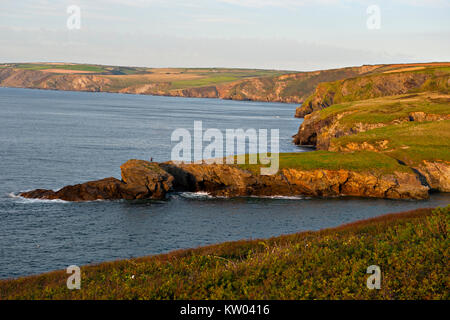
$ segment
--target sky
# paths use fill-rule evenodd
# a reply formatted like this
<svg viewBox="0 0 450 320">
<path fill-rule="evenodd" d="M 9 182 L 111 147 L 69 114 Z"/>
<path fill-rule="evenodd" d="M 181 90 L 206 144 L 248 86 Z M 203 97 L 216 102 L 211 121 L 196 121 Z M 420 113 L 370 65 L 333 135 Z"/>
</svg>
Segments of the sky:
<svg viewBox="0 0 450 320">
<path fill-rule="evenodd" d="M 8 0 L 0 0 L 0 62 L 66 62 L 129 66 L 162 67 L 234 67 L 306 71 L 367 64 L 450 61 L 450 0 L 228 0 Z M 73 11 L 67 12 L 69 6 L 77 6 L 80 10 L 79 20 Z"/>
</svg>

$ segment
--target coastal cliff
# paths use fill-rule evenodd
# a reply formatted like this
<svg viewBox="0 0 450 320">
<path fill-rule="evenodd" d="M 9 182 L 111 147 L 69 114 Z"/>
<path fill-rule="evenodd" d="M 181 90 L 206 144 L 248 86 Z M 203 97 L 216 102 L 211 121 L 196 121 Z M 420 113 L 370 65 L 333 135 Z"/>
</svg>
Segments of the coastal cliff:
<svg viewBox="0 0 450 320">
<path fill-rule="evenodd" d="M 384 154 L 409 167 L 417 173 L 423 183 L 433 190 L 450 193 L 450 95 L 437 92 L 427 92 L 418 94 L 394 96 L 333 105 L 323 110 L 314 112 L 306 116 L 297 133 L 294 137 L 294 143 L 301 145 L 313 145 L 319 150 L 325 150 L 329 152 L 350 153 L 364 151 Z"/>
<path fill-rule="evenodd" d="M 320 150 L 329 150 L 332 139 L 355 134 L 378 128 L 410 122 L 426 122 L 450 120 L 450 94 L 430 93 L 426 92 L 420 94 L 402 95 L 391 97 L 364 100 L 350 103 L 337 104 L 328 110 L 321 112 L 315 112 L 305 117 L 303 122 L 294 138 L 294 143 L 298 145 L 310 145 L 315 147 Z M 375 150 L 380 148 L 366 148 L 366 149 Z M 333 151 L 343 151 L 334 149 Z M 379 147 L 383 147 L 382 143 Z"/>
<path fill-rule="evenodd" d="M 313 91 L 318 84 L 325 81 L 334 81 L 338 80 L 370 73 L 379 68 L 379 65 L 367 66 L 345 68 L 287 74 L 275 77 L 271 77 L 248 79 L 227 85 L 218 86 L 218 98 L 225 99 L 275 102 L 294 103 L 302 103 Z"/>
</svg>

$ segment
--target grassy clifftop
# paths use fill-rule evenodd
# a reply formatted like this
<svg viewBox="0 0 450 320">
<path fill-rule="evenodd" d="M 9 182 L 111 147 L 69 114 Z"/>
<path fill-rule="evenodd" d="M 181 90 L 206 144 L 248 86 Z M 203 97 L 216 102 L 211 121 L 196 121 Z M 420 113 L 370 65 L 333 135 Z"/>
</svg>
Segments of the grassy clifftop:
<svg viewBox="0 0 450 320">
<path fill-rule="evenodd" d="M 367 151 L 360 151 L 351 153 L 324 151 L 315 151 L 313 152 L 279 153 L 279 169 L 317 170 L 333 170 L 331 171 L 345 170 L 363 173 L 371 173 L 387 174 L 397 172 L 403 172 L 412 173 L 411 169 L 398 163 L 395 159 L 384 154 Z M 260 167 L 264 166 L 268 167 L 270 165 L 254 164 L 244 164 L 239 166 L 256 174 L 260 171 Z"/>
<path fill-rule="evenodd" d="M 71 291 L 66 288 L 67 273 L 60 271 L 14 280 L 0 281 L 0 299 L 307 299 L 449 299 L 448 267 L 449 245 L 450 207 L 443 209 L 422 209 L 405 213 L 388 215 L 317 232 L 308 232 L 262 240 L 230 242 L 196 249 L 178 251 L 168 254 L 144 258 L 106 263 L 81 268 L 81 289 Z M 367 268 L 372 265 L 380 266 L 382 275 L 381 290 L 369 290 L 366 285 L 368 276 Z"/>
<path fill-rule="evenodd" d="M 300 127 L 294 141 L 298 144 L 312 144 L 322 150 L 347 152 L 358 151 L 370 151 L 381 152 L 386 155 L 409 164 L 416 164 L 424 160 L 433 161 L 438 160 L 450 162 L 450 95 L 446 94 L 425 92 L 426 93 L 394 96 L 336 104 L 308 116 Z"/>
</svg>

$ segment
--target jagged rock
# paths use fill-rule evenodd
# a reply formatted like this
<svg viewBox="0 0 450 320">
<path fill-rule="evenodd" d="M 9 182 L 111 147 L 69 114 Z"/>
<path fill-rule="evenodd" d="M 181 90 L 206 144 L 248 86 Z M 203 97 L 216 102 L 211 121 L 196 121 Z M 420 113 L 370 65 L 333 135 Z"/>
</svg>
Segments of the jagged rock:
<svg viewBox="0 0 450 320">
<path fill-rule="evenodd" d="M 117 199 L 128 198 L 127 194 L 123 192 L 122 186 L 123 184 L 120 180 L 111 177 L 100 180 L 87 182 L 82 184 L 67 186 L 57 191 L 39 189 L 28 192 L 21 193 L 20 196 L 27 198 L 48 199 L 52 200 L 57 199 L 68 201 L 83 201 L 106 200 L 113 200 Z"/>
<path fill-rule="evenodd" d="M 125 185 L 122 187 L 128 192 L 134 195 L 134 199 L 144 199 L 155 198 L 159 199 L 164 198 L 166 194 L 172 187 L 173 176 L 172 176 L 162 169 L 161 169 L 157 163 L 153 163 L 141 160 L 130 160 L 120 166 L 122 179 Z"/>
</svg>

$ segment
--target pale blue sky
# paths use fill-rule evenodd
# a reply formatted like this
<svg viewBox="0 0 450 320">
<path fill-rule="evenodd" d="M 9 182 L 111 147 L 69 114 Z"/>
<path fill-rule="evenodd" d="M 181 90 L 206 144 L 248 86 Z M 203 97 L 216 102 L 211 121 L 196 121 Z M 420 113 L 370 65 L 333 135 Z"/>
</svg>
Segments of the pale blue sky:
<svg viewBox="0 0 450 320">
<path fill-rule="evenodd" d="M 450 61 L 450 0 L 274 0 L 53 0 L 0 0 L 0 62 L 13 62 L 57 61 L 157 67 L 239 67 L 299 70 L 311 70 L 364 64 L 432 61 Z M 68 16 L 66 10 L 69 5 L 78 5 L 81 9 L 81 30 L 67 30 L 66 23 Z M 369 30 L 365 24 L 369 16 L 366 12 L 368 5 L 378 5 L 381 11 L 381 29 Z"/>
</svg>

